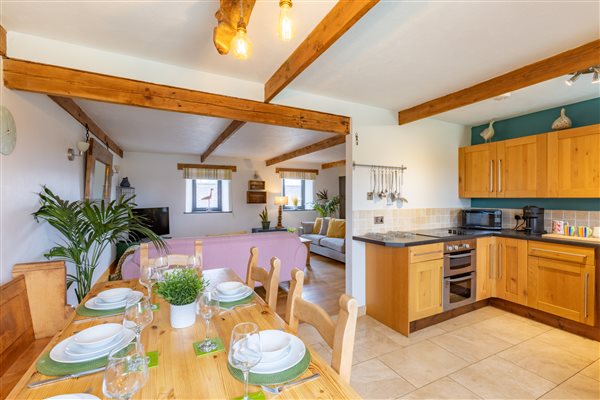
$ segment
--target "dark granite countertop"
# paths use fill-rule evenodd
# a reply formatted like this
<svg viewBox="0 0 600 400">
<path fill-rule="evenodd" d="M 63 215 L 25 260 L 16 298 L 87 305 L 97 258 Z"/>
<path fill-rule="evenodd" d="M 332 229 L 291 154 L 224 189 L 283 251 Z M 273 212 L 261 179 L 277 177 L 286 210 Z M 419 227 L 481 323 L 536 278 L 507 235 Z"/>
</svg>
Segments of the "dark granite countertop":
<svg viewBox="0 0 600 400">
<path fill-rule="evenodd" d="M 475 239 L 480 237 L 493 236 L 519 239 L 578 246 L 583 247 L 600 248 L 600 243 L 542 237 L 542 234 L 533 234 L 522 231 L 517 231 L 510 229 L 504 229 L 499 231 L 477 231 L 471 230 L 469 235 L 456 235 L 440 238 L 414 234 L 405 236 L 392 237 L 382 234 L 370 234 L 353 236 L 353 240 L 390 247 L 408 247 L 443 242 L 471 239 Z"/>
</svg>

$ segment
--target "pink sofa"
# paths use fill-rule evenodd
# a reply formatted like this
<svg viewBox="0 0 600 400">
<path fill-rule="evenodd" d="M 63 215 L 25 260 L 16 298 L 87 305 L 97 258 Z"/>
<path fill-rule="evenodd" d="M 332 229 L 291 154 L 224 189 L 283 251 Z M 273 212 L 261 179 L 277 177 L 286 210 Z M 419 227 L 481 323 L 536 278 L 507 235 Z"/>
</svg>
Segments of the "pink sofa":
<svg viewBox="0 0 600 400">
<path fill-rule="evenodd" d="M 291 272 L 294 267 L 304 270 L 307 254 L 306 246 L 300 242 L 298 235 L 286 232 L 274 232 L 270 233 L 242 234 L 237 235 L 178 238 L 166 240 L 170 254 L 193 254 L 194 240 L 200 238 L 203 242 L 203 269 L 209 269 L 226 267 L 235 271 L 239 277 L 245 280 L 250 251 L 250 247 L 256 246 L 259 250 L 259 266 L 269 269 L 270 257 L 278 257 L 281 261 L 280 281 L 289 281 Z M 125 259 L 122 266 L 122 273 L 123 279 L 134 279 L 139 277 L 139 249 Z M 150 245 L 150 258 L 155 258 L 158 254 L 154 247 Z"/>
</svg>

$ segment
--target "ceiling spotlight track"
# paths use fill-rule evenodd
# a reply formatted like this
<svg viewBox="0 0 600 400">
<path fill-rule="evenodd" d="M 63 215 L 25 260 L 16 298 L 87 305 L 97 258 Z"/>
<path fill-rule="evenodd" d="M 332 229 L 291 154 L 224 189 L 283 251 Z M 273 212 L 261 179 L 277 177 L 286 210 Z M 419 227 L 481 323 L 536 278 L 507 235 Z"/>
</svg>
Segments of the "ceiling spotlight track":
<svg viewBox="0 0 600 400">
<path fill-rule="evenodd" d="M 575 81 L 581 77 L 581 75 L 588 74 L 593 74 L 592 81 L 593 85 L 594 84 L 600 83 L 600 65 L 596 65 L 585 69 L 577 71 L 571 74 L 572 75 L 569 79 L 565 80 L 565 85 L 572 86 Z"/>
</svg>

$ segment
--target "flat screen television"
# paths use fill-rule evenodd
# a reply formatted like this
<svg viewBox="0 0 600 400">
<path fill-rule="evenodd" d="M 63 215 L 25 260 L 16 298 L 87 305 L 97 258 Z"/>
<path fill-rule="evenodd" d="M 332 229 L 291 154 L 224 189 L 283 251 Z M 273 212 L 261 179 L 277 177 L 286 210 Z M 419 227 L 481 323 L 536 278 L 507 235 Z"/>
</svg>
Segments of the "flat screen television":
<svg viewBox="0 0 600 400">
<path fill-rule="evenodd" d="M 133 209 L 133 213 L 140 216 L 144 218 L 144 222 L 155 234 L 160 235 L 167 235 L 170 233 L 169 222 L 169 207 L 157 207 L 155 208 L 139 208 Z M 141 236 L 137 239 L 143 239 Z"/>
</svg>

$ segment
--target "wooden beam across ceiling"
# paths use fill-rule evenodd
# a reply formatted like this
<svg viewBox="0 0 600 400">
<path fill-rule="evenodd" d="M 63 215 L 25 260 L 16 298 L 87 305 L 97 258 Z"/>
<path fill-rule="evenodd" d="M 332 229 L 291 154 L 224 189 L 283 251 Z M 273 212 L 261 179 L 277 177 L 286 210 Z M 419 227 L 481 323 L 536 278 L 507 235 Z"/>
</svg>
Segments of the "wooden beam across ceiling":
<svg viewBox="0 0 600 400">
<path fill-rule="evenodd" d="M 123 150 L 111 139 L 109 135 L 92 120 L 71 98 L 62 97 L 49 95 L 50 99 L 51 99 L 62 108 L 76 120 L 84 126 L 88 128 L 91 133 L 95 135 L 98 139 L 119 156 L 123 158 Z"/>
<path fill-rule="evenodd" d="M 591 42 L 542 60 L 453 93 L 444 96 L 398 112 L 398 121 L 400 125 L 404 124 L 468 105 L 555 78 L 600 64 L 600 39 Z"/>
<path fill-rule="evenodd" d="M 344 160 L 340 160 L 322 164 L 321 167 L 321 169 L 327 169 L 336 167 L 341 166 L 345 166 L 346 162 L 345 158 Z"/>
<path fill-rule="evenodd" d="M 276 168 L 276 173 L 285 172 L 296 172 L 313 173 L 317 175 L 319 174 L 319 173 L 318 169 L 311 169 L 293 168 Z"/>
<path fill-rule="evenodd" d="M 212 152 L 214 152 L 218 146 L 224 142 L 242 127 L 246 123 L 242 121 L 233 120 L 225 129 L 211 144 L 207 149 L 201 156 L 201 162 L 204 162 Z"/>
<path fill-rule="evenodd" d="M 336 136 L 309 145 L 301 148 L 281 155 L 270 159 L 266 161 L 266 165 L 268 166 L 282 162 L 291 159 L 305 155 L 332 147 L 338 145 L 345 143 L 345 136 Z"/>
<path fill-rule="evenodd" d="M 10 59 L 6 59 L 3 64 L 4 84 L 8 88 L 65 97 L 79 98 L 118 104 L 237 120 L 329 132 L 345 136 L 349 131 L 350 117 L 285 106 L 268 104 L 261 102 L 141 81 L 32 62 Z"/>
<path fill-rule="evenodd" d="M 338 1 L 336 4 L 324 18 L 290 56 L 269 79 L 265 85 L 264 91 L 265 102 L 270 101 L 294 79 L 311 64 L 334 43 L 374 6 L 378 3 L 378 0 L 358 0 L 354 1 Z"/>
<path fill-rule="evenodd" d="M 4 27 L 0 26 L 0 55 L 1 57 L 5 57 L 7 52 L 7 33 Z"/>
</svg>

